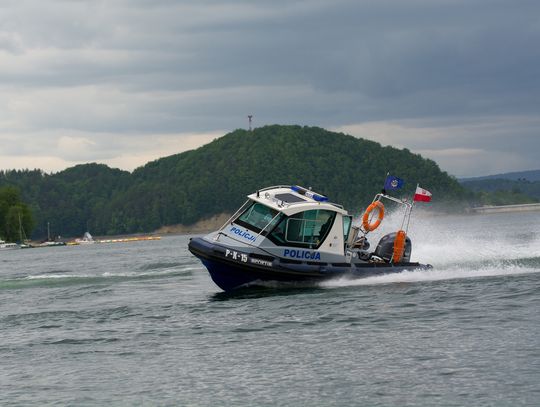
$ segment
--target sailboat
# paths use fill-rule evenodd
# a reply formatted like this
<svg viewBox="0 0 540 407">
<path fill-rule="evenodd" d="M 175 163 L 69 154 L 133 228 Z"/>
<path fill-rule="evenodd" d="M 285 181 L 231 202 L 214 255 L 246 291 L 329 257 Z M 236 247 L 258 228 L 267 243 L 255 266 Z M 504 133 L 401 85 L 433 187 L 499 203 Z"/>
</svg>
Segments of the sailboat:
<svg viewBox="0 0 540 407">
<path fill-rule="evenodd" d="M 33 246 L 28 243 L 28 239 L 26 237 L 25 232 L 23 227 L 20 213 L 18 214 L 19 224 L 19 236 L 20 240 L 19 247 L 22 249 L 32 248 Z"/>
<path fill-rule="evenodd" d="M 51 223 L 47 222 L 47 229 L 48 235 L 47 240 L 41 243 L 34 247 L 47 247 L 64 246 L 67 244 L 66 243 L 62 241 L 51 240 L 50 235 L 50 224 Z"/>
<path fill-rule="evenodd" d="M 0 250 L 4 250 L 17 249 L 22 248 L 22 246 L 16 243 L 8 242 L 5 241 L 0 239 Z M 22 226 L 20 217 L 20 213 L 19 215 L 19 225 L 20 233 L 21 235 L 21 230 Z M 22 236 L 21 238 L 21 244 L 22 242 Z"/>
</svg>

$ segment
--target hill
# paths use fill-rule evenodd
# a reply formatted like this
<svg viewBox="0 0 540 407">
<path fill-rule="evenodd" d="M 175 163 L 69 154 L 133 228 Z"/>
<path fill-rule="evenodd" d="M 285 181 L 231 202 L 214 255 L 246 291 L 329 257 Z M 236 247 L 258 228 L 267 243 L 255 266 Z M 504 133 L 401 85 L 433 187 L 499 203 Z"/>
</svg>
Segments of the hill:
<svg viewBox="0 0 540 407">
<path fill-rule="evenodd" d="M 521 203 L 527 203 L 538 202 L 540 199 L 540 181 L 529 181 L 523 178 L 518 180 L 504 179 L 486 179 L 465 181 L 461 181 L 461 184 L 466 188 L 477 193 L 489 193 L 492 197 L 496 195 L 508 197 L 510 195 L 519 196 L 523 197 L 518 201 Z M 496 204 L 517 203 L 516 199 L 510 202 L 506 198 L 501 201 L 490 202 Z"/>
<path fill-rule="evenodd" d="M 382 146 L 378 143 L 314 127 L 272 125 L 259 128 L 252 131 L 236 130 L 198 149 L 155 160 L 130 173 L 98 164 L 80 165 L 55 174 L 46 174 L 40 171 L 7 171 L 0 173 L 0 184 L 17 186 L 34 211 L 37 226 L 35 236 L 44 236 L 47 221 L 56 235 L 78 236 L 88 229 L 96 235 L 148 232 L 165 225 L 190 224 L 223 212 L 232 212 L 245 200 L 245 196 L 258 188 L 280 184 L 299 184 L 328 195 L 332 201 L 342 203 L 350 210 L 359 210 L 367 205 L 375 193 L 381 189 L 387 172 L 405 179 L 404 194 L 412 194 L 417 183 L 433 192 L 435 206 L 439 202 L 457 202 L 472 196 L 455 179 L 439 169 L 436 163 L 408 150 Z"/>
<path fill-rule="evenodd" d="M 540 170 L 531 170 L 527 171 L 512 172 L 485 176 L 477 177 L 465 178 L 458 180 L 462 183 L 473 181 L 491 180 L 496 179 L 507 180 L 511 180 L 515 181 L 524 180 L 532 182 L 536 181 L 540 181 Z"/>
<path fill-rule="evenodd" d="M 459 181 L 465 188 L 476 193 L 480 201 L 487 201 L 491 204 L 523 203 L 538 202 L 540 199 L 540 170 L 527 171 L 513 172 L 470 178 L 459 179 Z"/>
</svg>

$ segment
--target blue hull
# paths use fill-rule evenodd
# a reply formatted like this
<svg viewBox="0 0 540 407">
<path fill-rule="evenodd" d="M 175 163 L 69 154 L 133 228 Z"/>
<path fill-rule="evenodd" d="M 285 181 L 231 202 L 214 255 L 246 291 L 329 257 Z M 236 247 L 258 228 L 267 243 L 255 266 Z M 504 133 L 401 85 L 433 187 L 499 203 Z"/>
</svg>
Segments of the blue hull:
<svg viewBox="0 0 540 407">
<path fill-rule="evenodd" d="M 230 291 L 253 282 L 258 279 L 242 270 L 238 270 L 234 265 L 223 264 L 207 259 L 201 259 L 202 263 L 207 269 L 212 279 L 216 285 L 225 291 Z"/>
<path fill-rule="evenodd" d="M 336 275 L 328 275 L 322 276 L 315 273 L 303 272 L 295 272 L 295 270 L 280 270 L 276 269 L 270 270 L 262 270 L 254 268 L 239 267 L 236 263 L 225 263 L 213 260 L 205 259 L 201 259 L 201 261 L 208 271 L 212 279 L 216 285 L 225 291 L 230 291 L 248 285 L 265 282 L 303 282 L 310 281 L 314 282 L 329 279 Z"/>
<path fill-rule="evenodd" d="M 363 278 L 378 275 L 401 272 L 406 270 L 425 269 L 431 268 L 431 266 L 417 263 L 371 263 L 367 262 L 355 263 L 342 263 L 336 264 L 295 261 L 288 259 L 274 258 L 270 256 L 258 256 L 254 254 L 237 252 L 232 256 L 231 251 L 225 247 L 207 241 L 201 238 L 192 238 L 189 244 L 189 251 L 199 258 L 207 269 L 213 281 L 224 291 L 231 291 L 250 284 L 273 281 L 284 282 L 317 282 L 339 277 L 354 278 Z"/>
</svg>

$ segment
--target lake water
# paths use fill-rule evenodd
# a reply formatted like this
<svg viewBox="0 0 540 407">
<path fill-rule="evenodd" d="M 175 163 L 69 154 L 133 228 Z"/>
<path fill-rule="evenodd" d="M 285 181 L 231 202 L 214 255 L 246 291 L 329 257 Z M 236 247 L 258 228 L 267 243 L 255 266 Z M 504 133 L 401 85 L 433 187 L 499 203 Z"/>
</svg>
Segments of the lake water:
<svg viewBox="0 0 540 407">
<path fill-rule="evenodd" d="M 269 287 L 225 295 L 213 284 L 204 268 L 187 250 L 188 236 L 173 236 L 153 241 L 0 252 L 0 405 L 56 405 L 303 406 L 540 406 L 540 213 L 497 214 L 462 217 L 425 217 L 415 212 L 410 235 L 413 242 L 413 260 L 434 264 L 434 269 L 353 281 L 337 280 L 310 287 Z"/>
</svg>

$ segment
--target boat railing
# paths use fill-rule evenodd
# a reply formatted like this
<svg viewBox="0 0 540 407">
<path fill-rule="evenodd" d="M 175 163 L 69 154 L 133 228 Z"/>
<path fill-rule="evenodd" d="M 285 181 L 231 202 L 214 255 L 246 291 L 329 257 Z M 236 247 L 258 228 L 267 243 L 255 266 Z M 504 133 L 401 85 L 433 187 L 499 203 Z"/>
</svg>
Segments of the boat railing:
<svg viewBox="0 0 540 407">
<path fill-rule="evenodd" d="M 408 232 L 408 229 L 410 221 L 413 206 L 413 202 L 411 202 L 405 199 L 399 199 L 391 196 L 384 193 L 379 193 L 374 196 L 373 202 L 381 201 L 383 198 L 394 202 L 404 207 L 404 211 L 400 229 L 403 230 L 405 227 L 405 232 Z M 366 231 L 363 236 L 370 232 Z"/>
<path fill-rule="evenodd" d="M 381 198 L 384 198 L 399 204 L 402 205 L 409 207 L 409 208 L 412 207 L 412 203 L 405 200 L 396 198 L 386 194 L 378 193 L 373 200 L 373 202 L 381 200 Z"/>
<path fill-rule="evenodd" d="M 269 190 L 274 189 L 281 188 L 285 188 L 289 189 L 292 187 L 289 185 L 275 185 L 277 186 L 264 187 L 266 188 L 259 189 L 255 192 L 261 193 L 260 192 Z"/>
<path fill-rule="evenodd" d="M 218 240 L 220 235 L 225 227 L 231 223 L 232 223 L 233 219 L 235 219 L 237 215 L 247 207 L 247 205 L 251 203 L 251 200 L 248 199 L 223 225 L 219 228 L 217 232 L 218 232 L 214 240 Z"/>
<path fill-rule="evenodd" d="M 293 187 L 290 185 L 275 185 L 277 186 L 273 186 L 264 188 L 257 190 L 257 196 L 262 192 L 274 189 L 283 188 L 290 189 Z M 305 202 L 287 202 L 281 201 L 276 199 L 276 201 L 279 201 L 279 205 L 283 207 L 284 206 L 288 207 L 291 206 L 304 203 Z M 345 209 L 343 205 L 327 201 L 324 203 L 327 203 L 338 208 L 343 209 Z"/>
</svg>

